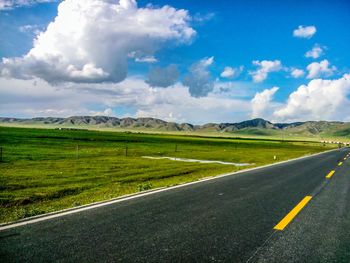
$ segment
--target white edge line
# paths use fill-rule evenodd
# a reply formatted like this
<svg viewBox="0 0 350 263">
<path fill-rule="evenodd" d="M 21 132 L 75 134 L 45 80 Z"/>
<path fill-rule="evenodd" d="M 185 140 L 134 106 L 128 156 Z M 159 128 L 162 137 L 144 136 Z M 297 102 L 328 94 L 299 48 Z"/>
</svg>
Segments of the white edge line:
<svg viewBox="0 0 350 263">
<path fill-rule="evenodd" d="M 49 213 L 41 215 L 30 217 L 17 221 L 7 223 L 3 224 L 0 224 L 0 231 L 18 227 L 43 221 L 72 214 L 113 204 L 142 197 L 166 191 L 200 183 L 221 178 L 224 177 L 248 172 L 282 164 L 298 160 L 309 158 L 331 152 L 339 150 L 340 149 L 333 149 L 327 151 L 305 156 L 300 157 L 275 163 L 257 167 L 240 170 L 236 172 L 227 173 L 209 177 L 203 178 L 196 181 L 190 182 L 168 187 L 163 187 L 147 191 L 140 193 L 136 193 L 118 197 L 110 200 L 106 201 L 97 202 L 73 208 L 70 208 Z"/>
</svg>

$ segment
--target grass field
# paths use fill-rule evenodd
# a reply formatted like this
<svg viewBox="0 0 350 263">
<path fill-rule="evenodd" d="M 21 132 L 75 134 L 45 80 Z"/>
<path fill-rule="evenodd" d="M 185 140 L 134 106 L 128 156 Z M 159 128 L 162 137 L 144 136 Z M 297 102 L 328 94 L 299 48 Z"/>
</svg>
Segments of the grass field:
<svg viewBox="0 0 350 263">
<path fill-rule="evenodd" d="M 0 127 L 0 145 L 3 149 L 3 159 L 0 165 L 0 222 L 7 222 L 31 216 L 108 199 L 135 192 L 197 180 L 201 178 L 266 164 L 327 150 L 334 146 L 329 145 L 325 146 L 316 142 L 301 142 L 269 140 L 238 139 L 214 137 L 200 137 L 179 135 L 77 130 L 78 131 L 46 129 Z M 142 156 L 164 156 L 254 164 L 247 167 L 238 167 L 230 165 L 214 164 L 190 163 L 167 160 L 155 160 L 142 158 Z M 126 146 L 128 150 L 126 156 Z"/>
<path fill-rule="evenodd" d="M 0 123 L 0 127 L 25 128 L 48 129 L 64 128 L 79 129 L 85 129 L 97 131 L 118 132 L 147 133 L 157 134 L 199 136 L 204 137 L 239 138 L 259 139 L 278 140 L 284 139 L 288 140 L 301 141 L 320 141 L 320 136 L 301 133 L 297 134 L 290 133 L 285 131 L 283 132 L 279 130 L 259 128 L 248 128 L 232 132 L 223 132 L 211 130 L 191 131 L 169 131 L 147 128 L 149 129 L 139 128 L 133 128 L 107 127 L 95 125 L 53 125 L 49 124 L 27 123 L 28 124 L 20 123 Z M 336 138 L 341 141 L 346 138 L 342 137 Z M 330 134 L 329 137 L 333 137 Z"/>
</svg>

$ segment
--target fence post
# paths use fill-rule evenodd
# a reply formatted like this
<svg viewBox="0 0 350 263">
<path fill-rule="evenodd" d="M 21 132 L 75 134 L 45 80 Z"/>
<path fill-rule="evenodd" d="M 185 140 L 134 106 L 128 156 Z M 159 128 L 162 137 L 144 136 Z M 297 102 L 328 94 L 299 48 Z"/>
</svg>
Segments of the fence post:
<svg viewBox="0 0 350 263">
<path fill-rule="evenodd" d="M 125 151 L 125 155 L 127 158 L 128 154 L 128 145 L 126 145 Z"/>
<path fill-rule="evenodd" d="M 79 145 L 76 145 L 76 159 L 80 158 L 79 157 Z"/>
<path fill-rule="evenodd" d="M 0 162 L 3 162 L 3 148 L 1 145 L 0 150 Z"/>
</svg>

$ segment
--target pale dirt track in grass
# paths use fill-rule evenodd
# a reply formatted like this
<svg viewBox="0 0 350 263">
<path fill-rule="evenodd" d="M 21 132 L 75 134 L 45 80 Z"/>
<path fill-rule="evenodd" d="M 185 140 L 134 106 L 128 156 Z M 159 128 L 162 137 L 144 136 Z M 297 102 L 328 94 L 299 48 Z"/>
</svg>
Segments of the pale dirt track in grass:
<svg viewBox="0 0 350 263">
<path fill-rule="evenodd" d="M 240 163 L 226 162 L 220 161 L 206 160 L 190 159 L 186 158 L 170 157 L 165 156 L 163 157 L 141 156 L 143 157 L 141 158 L 154 159 L 158 160 L 162 159 L 166 159 L 174 161 L 189 162 L 208 163 L 214 163 L 226 165 L 243 166 L 255 165 L 253 164 L 255 163 Z"/>
</svg>

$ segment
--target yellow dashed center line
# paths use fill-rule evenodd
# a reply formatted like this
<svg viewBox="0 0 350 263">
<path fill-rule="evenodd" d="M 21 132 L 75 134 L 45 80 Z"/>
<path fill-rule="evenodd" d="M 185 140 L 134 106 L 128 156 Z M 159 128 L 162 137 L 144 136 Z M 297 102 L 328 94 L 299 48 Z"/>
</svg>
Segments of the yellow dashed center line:
<svg viewBox="0 0 350 263">
<path fill-rule="evenodd" d="M 282 220 L 274 227 L 275 230 L 279 230 L 282 231 L 294 218 L 303 208 L 312 198 L 312 196 L 307 196 L 299 202 Z"/>
<path fill-rule="evenodd" d="M 273 228 L 276 230 L 282 231 L 297 215 L 307 204 L 312 198 L 312 196 L 305 196 L 286 216 Z M 327 174 L 326 179 L 329 179 L 334 175 L 335 171 L 334 169 Z M 347 157 L 350 157 L 350 154 L 348 154 L 344 159 L 344 161 L 347 160 Z M 338 166 L 340 166 L 344 163 L 339 161 Z"/>
<path fill-rule="evenodd" d="M 335 170 L 333 170 L 327 174 L 326 178 L 329 179 L 332 177 L 335 172 Z"/>
</svg>

